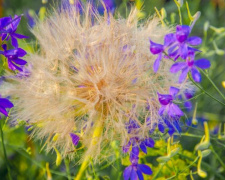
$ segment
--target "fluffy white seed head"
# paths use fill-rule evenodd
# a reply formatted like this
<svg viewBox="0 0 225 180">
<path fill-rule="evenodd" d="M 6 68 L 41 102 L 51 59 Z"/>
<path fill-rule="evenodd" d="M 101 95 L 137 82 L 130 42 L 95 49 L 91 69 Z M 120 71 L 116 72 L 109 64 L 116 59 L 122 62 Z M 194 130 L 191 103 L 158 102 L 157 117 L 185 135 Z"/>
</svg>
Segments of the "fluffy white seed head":
<svg viewBox="0 0 225 180">
<path fill-rule="evenodd" d="M 181 89 L 186 89 L 186 83 L 181 85 L 177 83 L 177 77 L 169 72 L 172 62 L 167 59 L 162 60 L 158 73 L 153 73 L 153 64 L 157 56 L 151 54 L 149 48 L 149 38 L 155 42 L 163 43 L 163 36 L 172 30 L 167 27 L 163 27 L 159 24 L 159 20 L 155 17 L 150 18 L 145 24 L 138 24 L 137 10 L 133 9 L 127 19 L 120 18 L 116 20 L 111 14 L 102 16 L 92 12 L 92 7 L 88 4 L 82 15 L 76 8 L 72 8 L 68 11 L 64 11 L 60 12 L 56 11 L 43 22 L 38 23 L 33 32 L 38 41 L 40 46 L 40 50 L 34 54 L 30 54 L 27 58 L 29 64 L 31 64 L 31 75 L 26 78 L 19 78 L 14 80 L 13 84 L 8 87 L 8 94 L 16 100 L 14 101 L 15 107 L 11 116 L 15 120 L 25 120 L 29 124 L 34 126 L 33 137 L 47 140 L 46 146 L 48 151 L 57 147 L 63 156 L 67 156 L 74 157 L 77 153 L 76 148 L 71 141 L 70 133 L 74 133 L 80 136 L 80 140 L 85 154 L 99 160 L 101 152 L 104 152 L 103 158 L 111 154 L 112 151 L 109 145 L 112 141 L 117 141 L 121 146 L 125 144 L 130 137 L 136 136 L 143 138 L 147 136 L 152 128 L 160 119 L 158 112 L 160 105 L 158 99 L 157 92 L 164 94 L 168 94 L 170 86 L 177 87 Z M 134 133 L 127 133 L 126 125 L 130 119 L 136 120 L 140 127 L 140 130 Z M 57 134 L 58 138 L 52 139 Z"/>
</svg>

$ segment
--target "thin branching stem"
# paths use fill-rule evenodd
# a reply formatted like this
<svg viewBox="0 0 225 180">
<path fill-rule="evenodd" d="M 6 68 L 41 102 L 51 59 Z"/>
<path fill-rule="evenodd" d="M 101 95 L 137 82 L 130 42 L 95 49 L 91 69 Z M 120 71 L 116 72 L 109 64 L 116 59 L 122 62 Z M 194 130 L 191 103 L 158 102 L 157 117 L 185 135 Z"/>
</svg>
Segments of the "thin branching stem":
<svg viewBox="0 0 225 180">
<path fill-rule="evenodd" d="M 225 100 L 225 96 L 223 94 L 218 88 L 212 80 L 208 75 L 209 74 L 207 74 L 202 70 L 199 71 L 205 75 L 205 76 L 213 86 L 215 90 L 219 93 L 224 100 Z"/>
<path fill-rule="evenodd" d="M 216 158 L 222 166 L 223 168 L 224 169 L 225 169 L 225 165 L 219 156 L 214 149 L 213 146 L 210 146 L 210 148 L 212 152 L 215 156 Z"/>
<path fill-rule="evenodd" d="M 9 180 L 12 180 L 10 168 L 9 163 L 7 157 L 7 155 L 4 142 L 4 137 L 2 128 L 1 121 L 0 122 L 0 128 L 1 138 L 3 151 L 6 164 L 7 167 Z"/>
<path fill-rule="evenodd" d="M 193 80 L 189 72 L 188 76 L 190 80 L 191 80 L 193 84 L 201 90 L 207 95 L 211 98 L 219 103 L 224 106 L 225 106 L 225 104 L 219 100 L 214 97 L 206 91 L 198 84 Z"/>
</svg>

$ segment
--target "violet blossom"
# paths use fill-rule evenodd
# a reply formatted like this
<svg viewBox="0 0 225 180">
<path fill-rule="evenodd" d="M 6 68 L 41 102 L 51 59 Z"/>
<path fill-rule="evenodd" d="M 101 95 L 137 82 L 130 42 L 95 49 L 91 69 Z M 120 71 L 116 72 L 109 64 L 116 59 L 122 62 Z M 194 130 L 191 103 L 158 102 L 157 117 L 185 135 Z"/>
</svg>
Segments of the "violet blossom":
<svg viewBox="0 0 225 180">
<path fill-rule="evenodd" d="M 171 46 L 168 50 L 168 56 L 174 58 L 174 60 L 178 59 L 180 56 L 182 59 L 186 59 L 188 55 L 188 51 L 190 50 L 195 51 L 200 51 L 196 49 L 191 47 L 192 46 L 196 46 L 201 44 L 202 42 L 201 38 L 196 36 L 190 37 L 189 36 L 189 35 L 191 31 L 190 27 L 186 25 L 178 25 L 176 28 L 176 33 L 174 34 L 167 34 L 165 37 L 165 46 Z"/>
<path fill-rule="evenodd" d="M 189 51 L 188 55 L 185 62 L 178 62 L 172 65 L 171 70 L 170 68 L 171 73 L 177 73 L 178 71 L 182 71 L 179 78 L 179 83 L 183 83 L 186 78 L 189 71 L 190 72 L 194 81 L 199 82 L 201 81 L 201 75 L 198 69 L 196 68 L 204 69 L 208 69 L 210 66 L 211 65 L 209 60 L 205 59 L 194 60 L 195 58 L 195 52 L 193 51 Z"/>
<path fill-rule="evenodd" d="M 143 175 L 143 173 L 149 175 L 153 174 L 152 173 L 152 171 L 150 167 L 144 164 L 138 164 L 138 158 L 134 158 L 130 157 L 130 160 L 132 164 L 125 169 L 123 174 L 124 180 L 137 180 L 139 177 L 139 180 L 144 180 Z"/>
<path fill-rule="evenodd" d="M 13 47 L 18 48 L 18 43 L 17 39 L 21 39 L 28 38 L 27 36 L 20 34 L 16 33 L 18 26 L 21 20 L 21 16 L 19 16 L 15 15 L 14 19 L 11 17 L 6 17 L 6 18 L 2 20 L 6 26 L 1 29 L 5 30 L 5 32 L 1 34 L 2 40 L 8 40 L 10 36 L 11 40 L 12 46 L 15 46 Z"/>
<path fill-rule="evenodd" d="M 163 45 L 156 43 L 150 40 L 150 49 L 151 53 L 155 55 L 158 54 L 158 56 L 154 63 L 153 68 L 153 69 L 155 73 L 157 72 L 159 68 L 160 62 L 162 60 L 164 48 Z"/>
<path fill-rule="evenodd" d="M 73 133 L 70 133 L 70 136 L 74 145 L 77 146 L 79 142 L 80 138 L 79 136 Z"/>
<path fill-rule="evenodd" d="M 161 105 L 162 105 L 160 109 L 159 110 L 159 115 L 164 117 L 165 113 L 170 117 L 180 117 L 184 115 L 180 108 L 175 103 L 174 105 L 173 101 L 178 93 L 179 91 L 179 89 L 174 87 L 170 87 L 169 94 L 162 94 L 158 93 L 158 98 Z"/>
<path fill-rule="evenodd" d="M 12 108 L 13 106 L 13 105 L 8 99 L 4 98 L 1 98 L 0 96 L 0 112 L 6 116 L 8 116 L 8 111 L 7 113 L 6 108 Z M 0 117 L 1 119 L 1 115 Z"/>
<path fill-rule="evenodd" d="M 23 71 L 22 67 L 19 67 L 22 66 L 24 66 L 27 62 L 19 57 L 23 57 L 27 54 L 26 51 L 20 48 L 13 49 L 9 50 L 7 50 L 7 45 L 5 44 L 3 44 L 2 47 L 4 51 L 0 51 L 0 54 L 4 55 L 7 58 L 9 70 L 10 69 L 14 71 L 16 70 L 21 71 Z M 21 65 L 19 66 L 17 65 Z"/>
</svg>

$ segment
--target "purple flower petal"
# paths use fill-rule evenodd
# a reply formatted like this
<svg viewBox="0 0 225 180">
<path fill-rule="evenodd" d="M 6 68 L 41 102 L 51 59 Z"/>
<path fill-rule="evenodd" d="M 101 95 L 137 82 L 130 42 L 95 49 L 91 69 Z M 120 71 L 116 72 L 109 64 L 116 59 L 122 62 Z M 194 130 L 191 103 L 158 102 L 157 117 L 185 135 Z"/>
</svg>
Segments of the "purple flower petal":
<svg viewBox="0 0 225 180">
<path fill-rule="evenodd" d="M 130 155 L 130 157 L 131 161 L 137 159 L 138 159 L 139 153 L 139 148 L 136 144 L 135 147 L 133 144 L 132 149 Z"/>
<path fill-rule="evenodd" d="M 4 107 L 5 108 L 12 108 L 14 106 L 8 99 L 4 98 L 0 98 L 0 106 Z"/>
<path fill-rule="evenodd" d="M 163 133 L 164 133 L 165 128 L 164 127 L 160 122 L 158 125 L 158 127 L 159 131 Z"/>
<path fill-rule="evenodd" d="M 178 50 L 178 44 L 175 44 L 175 45 L 169 48 L 168 51 L 168 55 L 171 57 L 173 57 L 177 55 L 178 53 L 179 48 Z"/>
<path fill-rule="evenodd" d="M 202 43 L 202 39 L 199 37 L 194 36 L 189 38 L 187 39 L 189 40 L 187 40 L 190 45 L 195 46 L 200 45 Z"/>
<path fill-rule="evenodd" d="M 205 59 L 201 59 L 197 60 L 194 62 L 195 66 L 196 66 L 202 69 L 208 69 L 211 65 L 209 60 Z"/>
<path fill-rule="evenodd" d="M 188 46 L 188 50 L 194 52 L 203 52 L 195 48 Z"/>
<path fill-rule="evenodd" d="M 29 37 L 21 34 L 13 33 L 13 36 L 19 39 L 29 38 Z"/>
<path fill-rule="evenodd" d="M 147 148 L 144 141 L 143 140 L 140 144 L 140 148 L 146 155 L 147 153 Z"/>
<path fill-rule="evenodd" d="M 127 145 L 123 146 L 123 148 L 122 148 L 124 153 L 127 153 L 129 151 L 131 144 L 130 140 Z"/>
<path fill-rule="evenodd" d="M 152 174 L 152 171 L 150 167 L 144 164 L 139 164 L 138 166 L 138 170 L 139 168 L 141 172 L 145 174 L 150 175 Z"/>
<path fill-rule="evenodd" d="M 181 133 L 182 131 L 181 127 L 180 126 L 178 121 L 176 120 L 172 122 L 174 123 L 173 124 L 178 132 Z"/>
<path fill-rule="evenodd" d="M 190 33 L 190 27 L 186 25 L 178 25 L 176 28 L 176 36 L 177 40 L 181 43 L 187 40 L 188 37 Z"/>
<path fill-rule="evenodd" d="M 153 69 L 155 73 L 158 71 L 161 59 L 162 59 L 162 53 L 160 53 L 154 63 L 153 68 Z"/>
<path fill-rule="evenodd" d="M 26 61 L 19 58 L 11 61 L 13 61 L 13 62 L 20 65 L 24 65 L 28 63 Z"/>
<path fill-rule="evenodd" d="M 70 133 L 70 136 L 74 145 L 77 146 L 80 139 L 80 137 L 73 133 Z"/>
<path fill-rule="evenodd" d="M 131 176 L 132 166 L 130 166 L 126 168 L 125 169 L 123 173 L 124 180 L 129 180 L 130 176 Z"/>
<path fill-rule="evenodd" d="M 173 127 L 169 127 L 168 134 L 171 136 L 174 134 L 175 130 Z"/>
<path fill-rule="evenodd" d="M 170 103 L 173 99 L 172 95 L 168 95 L 160 94 L 158 92 L 158 98 L 161 105 L 166 105 Z"/>
<path fill-rule="evenodd" d="M 171 94 L 173 98 L 174 97 L 179 93 L 180 89 L 179 89 L 175 87 L 172 87 L 171 85 L 169 92 L 170 96 Z"/>
<path fill-rule="evenodd" d="M 7 45 L 5 44 L 3 44 L 2 47 L 4 51 L 7 51 Z"/>
<path fill-rule="evenodd" d="M 155 55 L 155 54 L 159 54 L 159 53 L 163 52 L 163 45 L 156 43 L 154 43 L 154 42 L 150 40 L 150 49 L 151 53 Z"/>
<path fill-rule="evenodd" d="M 12 71 L 18 70 L 19 71 L 23 71 L 22 68 L 21 68 L 15 64 L 10 60 L 8 60 L 8 65 L 9 69 L 14 70 Z"/>
<path fill-rule="evenodd" d="M 179 83 L 182 83 L 186 78 L 189 71 L 189 68 L 187 67 L 183 69 L 180 75 L 179 79 Z"/>
<path fill-rule="evenodd" d="M 13 19 L 11 24 L 13 32 L 14 30 L 15 32 L 21 20 L 21 16 L 19 16 L 15 15 L 14 19 Z"/>
<path fill-rule="evenodd" d="M 194 80 L 195 81 L 199 83 L 200 81 L 201 83 L 201 75 L 197 68 L 192 68 L 191 71 L 192 77 Z"/>
<path fill-rule="evenodd" d="M 18 48 L 17 56 L 18 55 L 20 57 L 22 57 L 26 55 L 28 53 L 26 51 L 21 48 Z"/>
<path fill-rule="evenodd" d="M 181 58 L 186 59 L 188 55 L 188 47 L 186 43 L 184 43 L 180 45 L 179 49 Z"/>
<path fill-rule="evenodd" d="M 141 171 L 138 169 L 137 168 L 137 172 L 136 170 L 139 180 L 144 180 L 144 178 Z"/>
<path fill-rule="evenodd" d="M 11 19 L 10 17 L 2 17 L 4 18 L 0 18 L 0 29 L 4 28 L 6 26 L 10 23 Z"/>
<path fill-rule="evenodd" d="M 171 45 L 175 42 L 176 42 L 176 38 L 175 34 L 171 33 L 166 35 L 165 34 L 164 41 L 164 46 L 167 47 Z"/>
<path fill-rule="evenodd" d="M 149 137 L 149 138 L 145 140 L 145 145 L 152 148 L 152 146 L 153 148 L 155 143 L 153 139 Z"/>
<path fill-rule="evenodd" d="M 171 103 L 168 109 L 168 115 L 172 117 L 181 116 L 185 115 L 184 114 L 181 110 L 177 105 L 172 103 L 172 105 Z"/>
<path fill-rule="evenodd" d="M 158 112 L 160 116 L 163 116 L 165 109 L 166 111 L 166 106 L 162 106 L 159 110 Z"/>
<path fill-rule="evenodd" d="M 187 65 L 185 62 L 179 62 L 175 63 L 171 66 L 170 71 L 172 73 L 176 73 L 181 70 L 185 68 Z"/>
<path fill-rule="evenodd" d="M 3 42 L 6 38 L 7 36 L 7 34 L 6 33 L 1 35 L 3 36 L 1 38 Z"/>
<path fill-rule="evenodd" d="M 0 112 L 6 116 L 8 116 L 8 114 L 5 108 L 1 106 L 0 107 Z"/>
<path fill-rule="evenodd" d="M 11 56 L 15 56 L 17 54 L 18 50 L 16 49 L 13 49 L 9 50 L 5 50 L 4 54 L 5 54 L 6 57 Z M 4 48 L 5 48 L 5 47 L 4 46 Z M 6 48 L 7 48 L 7 47 L 6 46 Z"/>
<path fill-rule="evenodd" d="M 190 101 L 187 101 L 184 103 L 184 107 L 189 110 L 192 109 L 192 103 Z"/>
<path fill-rule="evenodd" d="M 13 47 L 18 48 L 18 43 L 17 39 L 13 36 L 11 36 L 11 40 L 12 46 L 15 46 Z"/>
<path fill-rule="evenodd" d="M 133 169 L 132 168 L 130 179 L 133 180 L 138 180 L 138 176 L 135 170 Z"/>
</svg>

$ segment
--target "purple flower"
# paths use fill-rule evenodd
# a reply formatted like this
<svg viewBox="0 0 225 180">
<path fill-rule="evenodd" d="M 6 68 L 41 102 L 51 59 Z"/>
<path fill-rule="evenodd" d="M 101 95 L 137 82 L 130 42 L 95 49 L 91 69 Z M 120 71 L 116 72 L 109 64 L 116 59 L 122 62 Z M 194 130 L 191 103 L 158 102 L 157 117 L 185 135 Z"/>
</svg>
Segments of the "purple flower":
<svg viewBox="0 0 225 180">
<path fill-rule="evenodd" d="M 157 72 L 159 68 L 160 62 L 162 60 L 164 48 L 163 45 L 156 43 L 154 43 L 154 42 L 150 40 L 150 52 L 155 55 L 158 54 L 158 56 L 154 63 L 153 68 L 153 69 L 155 73 Z"/>
<path fill-rule="evenodd" d="M 103 0 L 104 3 L 106 8 L 108 11 L 109 12 L 114 13 L 116 6 L 115 0 Z M 100 4 L 99 8 L 98 6 L 98 11 L 100 14 L 104 14 L 104 10 L 105 10 L 103 6 Z"/>
<path fill-rule="evenodd" d="M 190 27 L 186 25 L 178 25 L 176 28 L 176 33 L 174 34 L 171 33 L 166 35 L 164 41 L 165 41 L 164 44 L 165 47 L 171 46 L 168 50 L 168 55 L 176 60 L 177 59 L 180 57 L 184 59 L 186 59 L 188 55 L 188 50 L 192 49 L 194 51 L 198 51 L 198 50 L 191 47 L 192 46 L 196 46 L 202 43 L 202 42 L 201 38 L 195 36 L 191 37 L 189 37 L 189 35 L 191 31 Z"/>
<path fill-rule="evenodd" d="M 165 129 L 162 123 L 158 123 L 158 128 L 161 133 L 164 133 L 165 131 Z"/>
<path fill-rule="evenodd" d="M 189 112 L 192 108 L 192 102 L 187 100 L 190 100 L 189 99 L 193 98 L 194 94 L 194 92 L 189 92 L 187 89 L 184 93 L 185 97 L 187 101 L 183 104 L 185 105 L 184 106 Z"/>
<path fill-rule="evenodd" d="M 179 90 L 179 89 L 174 87 L 170 87 L 170 89 L 169 94 L 163 95 L 165 94 L 159 94 L 158 92 L 158 98 L 161 105 L 162 105 L 160 109 L 159 110 L 159 115 L 161 116 L 165 115 L 165 113 L 170 117 L 179 117 L 183 116 L 183 112 L 181 110 L 177 105 L 173 103 L 173 99 L 174 100 L 176 95 L 178 94 Z"/>
<path fill-rule="evenodd" d="M 9 70 L 10 69 L 14 71 L 15 70 L 23 71 L 21 67 L 18 66 L 18 65 L 22 66 L 26 64 L 27 62 L 19 57 L 23 57 L 27 54 L 26 51 L 20 48 L 13 49 L 9 50 L 7 50 L 7 45 L 5 44 L 3 44 L 2 47 L 4 50 L 5 51 L 0 51 L 0 54 L 4 55 L 7 58 Z"/>
<path fill-rule="evenodd" d="M 126 124 L 126 128 L 128 132 L 128 133 L 132 133 L 136 130 L 140 128 L 140 127 L 136 121 L 130 118 L 129 123 Z"/>
<path fill-rule="evenodd" d="M 18 72 L 15 77 L 17 78 L 21 78 L 20 79 L 29 77 L 31 75 L 31 71 L 32 67 L 31 64 L 28 64 L 28 67 L 23 66 L 22 69 L 22 71 Z"/>
<path fill-rule="evenodd" d="M 174 132 L 178 131 L 180 134 L 181 132 L 182 131 L 178 120 L 176 119 L 169 120 L 168 116 L 167 118 L 164 119 L 164 122 L 168 128 L 168 133 L 171 137 L 172 136 Z"/>
<path fill-rule="evenodd" d="M 5 27 L 11 23 L 11 18 L 9 17 L 2 17 L 4 18 L 0 18 L 0 33 L 7 33 L 9 32 L 5 30 Z"/>
<path fill-rule="evenodd" d="M 129 151 L 131 144 L 132 146 L 131 155 L 133 154 L 137 154 L 133 152 L 133 151 L 137 152 L 137 151 L 134 150 L 138 149 L 138 152 L 139 154 L 139 146 L 140 148 L 143 152 L 147 154 L 147 147 L 153 148 L 155 143 L 153 139 L 149 137 L 148 137 L 145 139 L 141 139 L 137 137 L 133 137 L 133 139 L 132 137 L 124 147 L 123 145 L 123 152 L 126 153 Z"/>
<path fill-rule="evenodd" d="M 32 29 L 36 24 L 34 16 L 30 10 L 28 10 L 27 12 L 26 10 L 25 17 L 26 17 L 28 21 L 28 24 Z"/>
<path fill-rule="evenodd" d="M 81 138 L 77 135 L 73 133 L 70 133 L 70 136 L 74 145 L 77 146 L 80 139 Z"/>
<path fill-rule="evenodd" d="M 131 163 L 133 163 L 125 169 L 123 173 L 124 180 L 135 180 L 139 179 L 140 180 L 144 180 L 143 175 L 143 173 L 149 175 L 153 174 L 152 173 L 152 171 L 150 167 L 144 164 L 138 164 L 138 159 L 131 159 Z"/>
<path fill-rule="evenodd" d="M 132 146 L 131 155 L 133 154 L 137 154 L 135 155 L 138 156 L 139 150 L 139 146 L 144 153 L 147 153 L 147 147 L 154 147 L 154 140 L 152 138 L 148 137 L 144 138 L 146 139 L 141 139 L 138 137 L 131 137 L 127 144 L 123 146 L 123 152 L 126 153 L 128 152 L 131 146 Z M 130 133 L 134 134 L 140 127 L 135 120 L 131 120 L 130 118 L 129 124 L 127 124 L 126 128 L 128 131 L 128 133 Z M 134 151 L 137 152 L 138 152 L 138 153 L 134 153 Z"/>
<path fill-rule="evenodd" d="M 147 147 L 153 148 L 155 143 L 153 139 L 149 137 L 150 138 L 147 138 L 140 143 L 140 148 L 143 152 L 147 154 Z"/>
<path fill-rule="evenodd" d="M 195 52 L 193 51 L 189 51 L 188 55 L 185 62 L 178 62 L 172 65 L 171 70 L 170 68 L 171 73 L 177 73 L 177 72 L 182 70 L 182 71 L 179 78 L 179 83 L 181 83 L 186 79 L 188 72 L 191 72 L 192 78 L 195 80 L 193 81 L 200 82 L 201 80 L 201 75 L 197 67 L 203 69 L 208 69 L 210 66 L 210 61 L 206 59 L 200 59 L 195 61 L 194 59 L 195 57 Z"/>
<path fill-rule="evenodd" d="M 12 17 L 7 17 L 4 19 L 0 20 L 1 22 L 0 23 L 5 25 L 2 27 L 1 27 L 5 32 L 1 34 L 2 41 L 3 40 L 8 40 L 10 36 L 11 39 L 11 42 L 14 47 L 17 48 L 18 48 L 18 43 L 17 39 L 22 39 L 27 38 L 29 37 L 19 34 L 16 33 L 18 26 L 21 20 L 21 16 L 17 16 L 16 14 L 13 20 Z"/>
<path fill-rule="evenodd" d="M 13 105 L 8 99 L 4 98 L 1 98 L 0 96 L 0 112 L 6 116 L 8 116 L 8 114 L 6 110 L 6 108 L 12 108 L 13 106 Z M 1 119 L 1 115 L 0 117 Z"/>
</svg>

